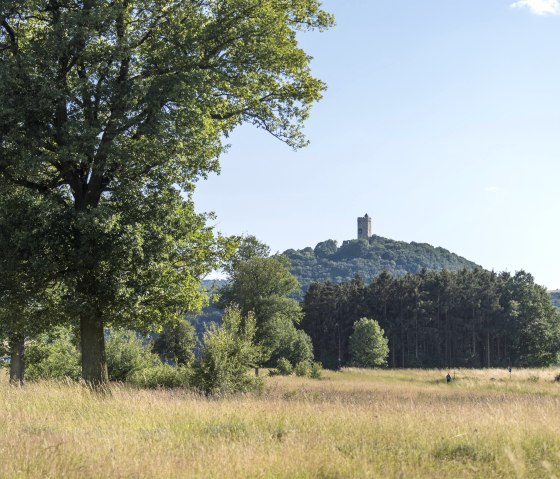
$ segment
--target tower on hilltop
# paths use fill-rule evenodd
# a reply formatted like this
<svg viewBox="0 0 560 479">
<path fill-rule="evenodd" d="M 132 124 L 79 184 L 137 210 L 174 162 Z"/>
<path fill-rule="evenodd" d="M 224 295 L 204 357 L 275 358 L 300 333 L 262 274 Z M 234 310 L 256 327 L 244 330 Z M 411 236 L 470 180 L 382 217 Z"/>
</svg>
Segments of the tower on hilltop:
<svg viewBox="0 0 560 479">
<path fill-rule="evenodd" d="M 358 217 L 357 219 L 358 239 L 367 239 L 371 238 L 372 234 L 372 220 L 370 216 L 366 213 L 364 217 Z"/>
</svg>

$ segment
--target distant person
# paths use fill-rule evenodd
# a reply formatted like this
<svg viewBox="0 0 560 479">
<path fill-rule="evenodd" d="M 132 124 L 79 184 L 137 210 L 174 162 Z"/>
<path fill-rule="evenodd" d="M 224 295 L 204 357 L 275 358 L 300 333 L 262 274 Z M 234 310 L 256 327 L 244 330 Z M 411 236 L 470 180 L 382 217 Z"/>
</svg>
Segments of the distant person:
<svg viewBox="0 0 560 479">
<path fill-rule="evenodd" d="M 508 371 L 510 375 L 511 378 L 512 371 L 512 367 L 510 366 L 512 365 L 508 366 Z"/>
<path fill-rule="evenodd" d="M 446 382 L 449 383 L 451 382 L 452 378 L 449 372 L 448 373 L 446 377 Z"/>
</svg>

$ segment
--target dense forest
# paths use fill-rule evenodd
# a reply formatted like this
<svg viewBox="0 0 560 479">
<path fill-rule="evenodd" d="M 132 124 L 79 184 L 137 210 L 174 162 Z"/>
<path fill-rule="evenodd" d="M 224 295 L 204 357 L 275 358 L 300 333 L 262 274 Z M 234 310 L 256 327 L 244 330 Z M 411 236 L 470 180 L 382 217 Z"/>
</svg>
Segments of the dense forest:
<svg viewBox="0 0 560 479">
<path fill-rule="evenodd" d="M 455 367 L 540 366 L 555 363 L 558 359 L 560 332 L 560 312 L 553 306 L 546 289 L 536 284 L 532 276 L 522 271 L 515 274 L 490 272 L 480 269 L 469 270 L 465 269 L 457 272 L 424 270 L 416 274 L 408 274 L 397 278 L 384 272 L 367 285 L 358 277 L 343 283 L 313 283 L 306 293 L 303 305 L 304 317 L 300 326 L 312 337 L 316 359 L 328 367 L 337 367 L 340 358 L 343 366 L 348 362 L 348 341 L 354 322 L 363 316 L 378 320 L 389 340 L 389 367 Z"/>
<path fill-rule="evenodd" d="M 283 253 L 291 260 L 291 272 L 297 277 L 304 292 L 308 289 L 309 285 L 314 282 L 327 282 L 340 283 L 352 280 L 356 274 L 360 274 L 367 282 L 371 281 L 384 270 L 397 278 L 410 273 L 418 273 L 423 269 L 457 271 L 465 268 L 469 270 L 479 268 L 476 264 L 445 249 L 422 243 L 397 241 L 374 235 L 368 240 L 363 239 L 346 241 L 340 246 L 333 240 L 328 240 L 317 244 L 314 249 L 309 247 L 301 250 L 289 249 Z"/>
</svg>

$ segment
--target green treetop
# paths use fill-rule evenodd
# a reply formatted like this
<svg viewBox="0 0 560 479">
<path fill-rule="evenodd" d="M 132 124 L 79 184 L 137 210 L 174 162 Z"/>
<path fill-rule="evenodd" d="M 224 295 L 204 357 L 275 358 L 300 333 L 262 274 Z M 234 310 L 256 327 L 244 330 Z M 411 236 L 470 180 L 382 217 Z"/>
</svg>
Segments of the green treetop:
<svg viewBox="0 0 560 479">
<path fill-rule="evenodd" d="M 301 340 L 296 331 L 295 325 L 299 323 L 302 315 L 300 306 L 297 300 L 293 298 L 294 293 L 299 292 L 299 284 L 294 276 L 289 271 L 290 264 L 288 259 L 280 254 L 269 257 L 262 257 L 256 256 L 244 261 L 236 262 L 231 274 L 229 283 L 221 291 L 221 306 L 232 305 L 239 305 L 243 314 L 254 313 L 256 320 L 256 328 L 255 341 L 263 352 L 262 359 L 265 363 L 269 358 L 275 362 L 279 357 L 288 355 L 293 357 L 286 358 L 295 362 L 295 355 L 289 352 L 296 348 L 291 346 Z"/>
<path fill-rule="evenodd" d="M 389 353 L 388 342 L 383 330 L 375 320 L 366 318 L 362 318 L 354 323 L 354 332 L 350 339 L 350 349 L 352 360 L 352 364 L 357 367 L 366 367 L 371 368 L 387 365 L 387 358 Z"/>
</svg>

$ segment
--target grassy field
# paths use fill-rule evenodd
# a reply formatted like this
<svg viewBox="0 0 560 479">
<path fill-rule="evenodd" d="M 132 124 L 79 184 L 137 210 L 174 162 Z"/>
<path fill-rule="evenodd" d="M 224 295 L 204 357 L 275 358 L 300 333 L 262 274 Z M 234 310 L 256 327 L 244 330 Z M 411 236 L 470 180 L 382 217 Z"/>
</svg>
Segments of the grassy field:
<svg viewBox="0 0 560 479">
<path fill-rule="evenodd" d="M 443 380 L 447 371 L 367 371 L 347 369 L 339 373 L 326 373 L 323 380 L 267 377 L 264 393 L 211 400 L 183 391 L 141 391 L 119 386 L 108 396 L 102 397 L 76 384 L 34 383 L 21 388 L 9 387 L 4 376 L 0 380 L 0 478 L 40 477 L 45 478 L 127 478 L 180 477 L 241 478 L 245 477 L 304 478 L 418 477 L 451 478 L 465 477 L 542 478 L 560 477 L 560 383 L 553 380 L 560 370 L 514 370 L 511 380 L 506 370 L 457 370 L 455 381 L 449 385 Z"/>
</svg>

